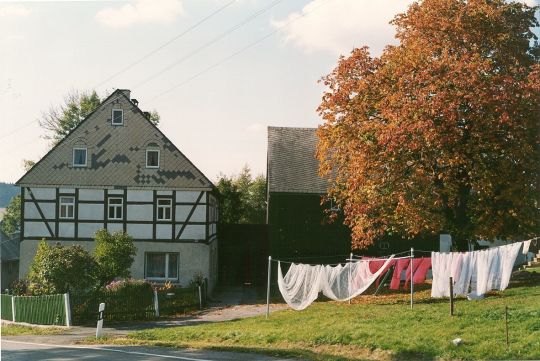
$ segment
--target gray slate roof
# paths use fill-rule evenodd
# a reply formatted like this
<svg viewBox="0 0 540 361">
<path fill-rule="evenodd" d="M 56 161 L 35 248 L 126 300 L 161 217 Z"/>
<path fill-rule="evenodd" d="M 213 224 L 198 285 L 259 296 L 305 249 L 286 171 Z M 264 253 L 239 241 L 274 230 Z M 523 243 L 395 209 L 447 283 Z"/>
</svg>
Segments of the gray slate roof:
<svg viewBox="0 0 540 361">
<path fill-rule="evenodd" d="M 67 186 L 77 187 L 82 186 L 98 187 L 117 186 L 139 188 L 212 189 L 213 185 L 210 180 L 190 162 L 162 132 L 148 120 L 137 106 L 130 101 L 128 90 L 116 90 L 92 113 L 84 120 L 17 182 L 18 185 Z M 146 148 L 158 148 L 160 152 L 160 169 L 146 168 Z M 74 147 L 87 147 L 87 167 L 72 167 Z M 124 124 L 120 126 L 111 126 L 112 108 L 123 109 Z"/>
<path fill-rule="evenodd" d="M 316 134 L 316 128 L 269 127 L 268 128 L 267 175 L 269 192 L 305 193 L 318 194 L 326 194 L 328 181 L 318 176 L 318 171 L 319 163 L 316 157 L 316 148 L 318 140 Z"/>
</svg>

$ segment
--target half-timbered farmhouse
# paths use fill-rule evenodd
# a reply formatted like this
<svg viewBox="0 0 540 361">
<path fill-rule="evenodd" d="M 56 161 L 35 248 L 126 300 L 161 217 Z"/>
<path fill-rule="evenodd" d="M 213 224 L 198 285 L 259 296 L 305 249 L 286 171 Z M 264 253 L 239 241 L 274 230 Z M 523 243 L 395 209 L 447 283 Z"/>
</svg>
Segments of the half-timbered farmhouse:
<svg viewBox="0 0 540 361">
<path fill-rule="evenodd" d="M 135 99 L 130 99 L 130 90 L 116 90 L 94 111 L 17 182 L 21 189 L 23 202 L 20 256 L 20 277 L 26 276 L 40 240 L 44 238 L 52 243 L 80 244 L 91 250 L 94 244 L 94 235 L 97 230 L 104 228 L 112 232 L 123 231 L 131 235 L 138 250 L 131 271 L 133 277 L 160 282 L 168 281 L 185 285 L 199 272 L 209 279 L 211 289 L 217 280 L 217 203 L 212 182 L 150 121 L 148 115 L 140 110 Z"/>
</svg>

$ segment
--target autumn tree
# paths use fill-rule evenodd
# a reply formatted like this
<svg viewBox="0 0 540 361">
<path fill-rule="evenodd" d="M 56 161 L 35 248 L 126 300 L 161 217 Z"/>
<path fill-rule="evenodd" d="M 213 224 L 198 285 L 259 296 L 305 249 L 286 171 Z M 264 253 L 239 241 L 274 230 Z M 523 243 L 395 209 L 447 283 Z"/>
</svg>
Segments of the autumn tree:
<svg viewBox="0 0 540 361">
<path fill-rule="evenodd" d="M 327 87 L 318 110 L 325 122 L 319 129 L 318 155 L 321 174 L 335 179 L 328 193 L 344 210 L 346 224 L 351 227 L 354 247 L 362 249 L 384 234 L 414 235 L 444 232 L 451 233 L 459 248 L 464 249 L 467 241 L 482 238 L 529 236 L 539 233 L 540 169 L 540 81 L 539 50 L 531 29 L 539 25 L 532 8 L 520 3 L 497 0 L 425 0 L 411 5 L 406 13 L 396 16 L 392 22 L 396 26 L 399 45 L 387 47 L 379 57 L 372 57 L 366 47 L 353 50 L 350 56 L 341 58 L 336 68 L 322 80 Z"/>
<path fill-rule="evenodd" d="M 88 92 L 71 91 L 65 96 L 63 104 L 56 106 L 51 106 L 48 111 L 42 113 L 41 119 L 39 121 L 40 126 L 46 131 L 44 138 L 52 141 L 53 146 L 59 143 L 74 128 L 100 105 L 102 100 L 95 90 Z M 157 126 L 159 123 L 160 117 L 157 111 L 154 110 L 150 112 L 149 120 Z"/>
</svg>

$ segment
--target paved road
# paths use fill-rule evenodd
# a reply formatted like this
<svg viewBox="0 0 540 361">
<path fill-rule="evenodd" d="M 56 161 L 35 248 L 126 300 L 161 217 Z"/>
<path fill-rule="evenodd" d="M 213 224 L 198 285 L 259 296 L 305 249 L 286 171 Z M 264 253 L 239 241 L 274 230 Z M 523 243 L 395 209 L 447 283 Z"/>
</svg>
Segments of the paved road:
<svg viewBox="0 0 540 361">
<path fill-rule="evenodd" d="M 252 360 L 269 361 L 286 360 L 282 358 L 278 358 L 256 354 L 163 348 L 159 347 L 125 346 L 82 346 L 73 344 L 79 340 L 95 334 L 95 327 L 72 327 L 60 335 L 34 336 L 3 336 L 1 340 L 1 354 L 2 360 L 24 361 L 51 360 L 57 361 L 72 360 L 90 361 L 105 360 L 123 361 L 162 360 L 217 361 L 232 360 L 230 361 L 243 361 Z M 122 336 L 132 331 L 156 327 L 184 326 L 212 322 L 217 322 L 259 315 L 263 315 L 267 305 L 254 303 L 256 296 L 253 290 L 236 288 L 223 291 L 218 294 L 211 308 L 189 316 L 175 319 L 149 322 L 118 324 L 113 327 L 104 327 L 104 335 L 111 336 Z M 285 308 L 285 305 L 272 305 L 272 311 Z"/>
<path fill-rule="evenodd" d="M 1 356 L 3 361 L 41 361 L 45 360 L 62 361 L 72 360 L 83 361 L 99 361 L 103 360 L 126 361 L 147 361 L 170 360 L 199 361 L 245 361 L 249 360 L 264 361 L 268 361 L 291 360 L 288 359 L 245 353 L 222 352 L 201 350 L 181 350 L 158 347 L 124 346 L 89 346 L 67 345 L 57 345 L 19 341 L 13 340 L 7 340 L 3 338 L 1 341 Z"/>
</svg>

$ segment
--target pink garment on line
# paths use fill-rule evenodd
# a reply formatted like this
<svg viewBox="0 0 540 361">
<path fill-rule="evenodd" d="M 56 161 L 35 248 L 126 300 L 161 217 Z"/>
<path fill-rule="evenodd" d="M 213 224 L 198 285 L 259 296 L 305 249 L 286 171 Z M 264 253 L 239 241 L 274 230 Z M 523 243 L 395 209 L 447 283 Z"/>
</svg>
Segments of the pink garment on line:
<svg viewBox="0 0 540 361">
<path fill-rule="evenodd" d="M 409 265 L 410 259 L 406 258 L 405 259 L 401 259 L 397 260 L 396 264 L 392 278 L 390 285 L 390 289 L 396 290 L 399 289 L 401 278 L 401 274 L 404 269 Z"/>
<path fill-rule="evenodd" d="M 387 259 L 375 259 L 367 257 L 363 257 L 362 259 L 368 259 L 370 260 L 369 264 L 369 268 L 371 273 L 375 273 L 385 264 L 386 260 Z M 382 271 L 381 272 L 380 276 L 379 276 L 376 281 L 376 285 L 378 288 L 380 282 L 384 276 L 385 274 L 391 266 L 395 265 L 395 264 L 397 260 L 393 260 L 388 263 L 388 264 L 386 268 Z"/>
<path fill-rule="evenodd" d="M 413 266 L 413 280 L 414 282 L 414 277 L 418 269 L 422 262 L 423 258 L 413 258 L 412 262 Z M 411 276 L 411 269 L 410 265 L 411 263 L 409 258 L 409 263 L 406 272 L 406 276 L 404 286 L 404 288 L 411 287 L 408 284 L 410 280 Z"/>
<path fill-rule="evenodd" d="M 431 267 L 431 257 L 425 257 L 427 258 L 422 258 L 422 262 L 419 266 L 419 267 L 413 274 L 413 281 L 416 285 L 418 283 L 422 283 L 425 281 L 427 273 Z"/>
</svg>

